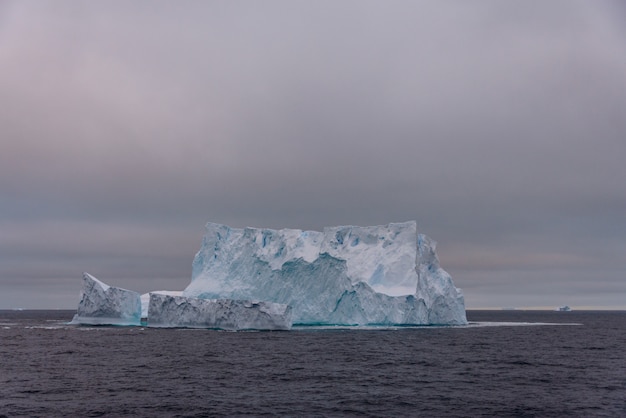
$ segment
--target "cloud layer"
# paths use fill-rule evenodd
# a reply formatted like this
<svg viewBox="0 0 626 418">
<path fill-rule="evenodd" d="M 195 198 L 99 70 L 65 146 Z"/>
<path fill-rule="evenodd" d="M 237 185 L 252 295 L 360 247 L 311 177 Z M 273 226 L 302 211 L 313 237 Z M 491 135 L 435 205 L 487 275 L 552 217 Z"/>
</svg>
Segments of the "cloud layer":
<svg viewBox="0 0 626 418">
<path fill-rule="evenodd" d="M 88 270 L 110 283 L 140 291 L 184 287 L 189 280 L 191 261 L 202 236 L 202 226 L 207 220 L 239 226 L 317 228 L 340 224 L 377 224 L 416 219 L 422 231 L 439 241 L 441 263 L 465 291 L 468 307 L 580 305 L 626 307 L 626 181 L 626 117 L 626 30 L 621 2 L 424 2 L 217 2 L 49 3 L 4 2 L 0 7 L 0 197 L 2 204 L 0 215 L 0 307 L 75 307 L 81 270 Z"/>
</svg>

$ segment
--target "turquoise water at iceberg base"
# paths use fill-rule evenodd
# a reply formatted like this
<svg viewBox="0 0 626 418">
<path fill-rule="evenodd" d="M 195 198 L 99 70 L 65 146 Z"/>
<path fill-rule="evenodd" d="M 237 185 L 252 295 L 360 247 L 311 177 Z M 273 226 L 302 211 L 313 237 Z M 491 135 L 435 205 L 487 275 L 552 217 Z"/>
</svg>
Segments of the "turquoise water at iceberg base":
<svg viewBox="0 0 626 418">
<path fill-rule="evenodd" d="M 285 332 L 229 332 L 205 330 L 67 326 L 75 311 L 0 311 L 0 416 L 149 416 L 351 416 L 472 417 L 479 416 L 518 417 L 561 417 L 626 416 L 626 312 L 468 311 L 469 327 L 411 327 L 355 329 L 336 327 L 307 327 Z"/>
</svg>

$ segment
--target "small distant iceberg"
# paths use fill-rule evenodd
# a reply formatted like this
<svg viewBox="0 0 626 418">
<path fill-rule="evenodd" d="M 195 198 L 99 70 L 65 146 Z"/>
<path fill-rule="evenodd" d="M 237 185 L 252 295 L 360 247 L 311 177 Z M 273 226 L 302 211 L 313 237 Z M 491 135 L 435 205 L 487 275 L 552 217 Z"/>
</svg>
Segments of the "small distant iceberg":
<svg viewBox="0 0 626 418">
<path fill-rule="evenodd" d="M 564 305 L 556 308 L 555 311 L 562 312 L 568 312 L 572 310 L 568 305 Z"/>
</svg>

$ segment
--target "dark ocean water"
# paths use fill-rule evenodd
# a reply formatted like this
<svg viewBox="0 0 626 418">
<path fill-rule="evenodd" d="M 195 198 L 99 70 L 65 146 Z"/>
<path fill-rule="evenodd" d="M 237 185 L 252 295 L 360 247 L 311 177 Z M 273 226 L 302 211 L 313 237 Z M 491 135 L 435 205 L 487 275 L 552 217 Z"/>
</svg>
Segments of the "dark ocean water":
<svg viewBox="0 0 626 418">
<path fill-rule="evenodd" d="M 97 416 L 300 416 L 523 417 L 626 417 L 626 312 L 468 311 L 471 326 L 454 328 L 435 327 L 361 330 L 331 329 L 308 329 L 285 332 L 233 332 L 113 327 L 85 327 L 64 325 L 74 315 L 72 311 L 0 311 L 0 416 L 82 417 Z M 522 325 L 518 323 L 553 323 L 558 325 Z M 498 323 L 517 322 L 515 326 Z"/>
</svg>

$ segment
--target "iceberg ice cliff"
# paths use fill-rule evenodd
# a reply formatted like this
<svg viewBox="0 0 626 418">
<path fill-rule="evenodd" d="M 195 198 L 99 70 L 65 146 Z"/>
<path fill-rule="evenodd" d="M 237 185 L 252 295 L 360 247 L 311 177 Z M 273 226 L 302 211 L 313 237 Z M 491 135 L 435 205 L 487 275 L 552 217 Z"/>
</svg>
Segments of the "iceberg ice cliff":
<svg viewBox="0 0 626 418">
<path fill-rule="evenodd" d="M 124 289 L 109 286 L 87 273 L 83 273 L 83 286 L 81 291 L 80 300 L 76 314 L 71 322 L 75 324 L 102 325 L 140 325 L 141 317 L 141 303 L 139 293 Z"/>
<path fill-rule="evenodd" d="M 187 297 L 207 299 L 258 300 L 291 306 L 294 324 L 361 325 L 421 325 L 425 324 L 460 325 L 467 323 L 463 295 L 454 285 L 450 276 L 440 266 L 435 250 L 436 243 L 423 234 L 418 234 L 415 221 L 370 227 L 345 226 L 325 228 L 323 232 L 290 229 L 276 230 L 251 228 L 239 229 L 208 222 L 202 245 L 193 262 L 192 281 L 182 294 Z"/>
<path fill-rule="evenodd" d="M 210 328 L 228 330 L 289 330 L 292 325 L 291 307 L 283 304 L 226 299 L 210 300 L 167 295 L 160 293 L 150 293 L 150 297 L 148 313 L 148 326 L 153 327 L 176 327 L 199 328 Z"/>
<path fill-rule="evenodd" d="M 153 291 L 141 295 L 141 318 L 148 318 L 148 312 L 150 299 L 150 295 L 154 293 L 165 295 L 174 296 L 182 296 L 183 291 L 171 291 L 162 290 L 158 291 Z"/>
</svg>

